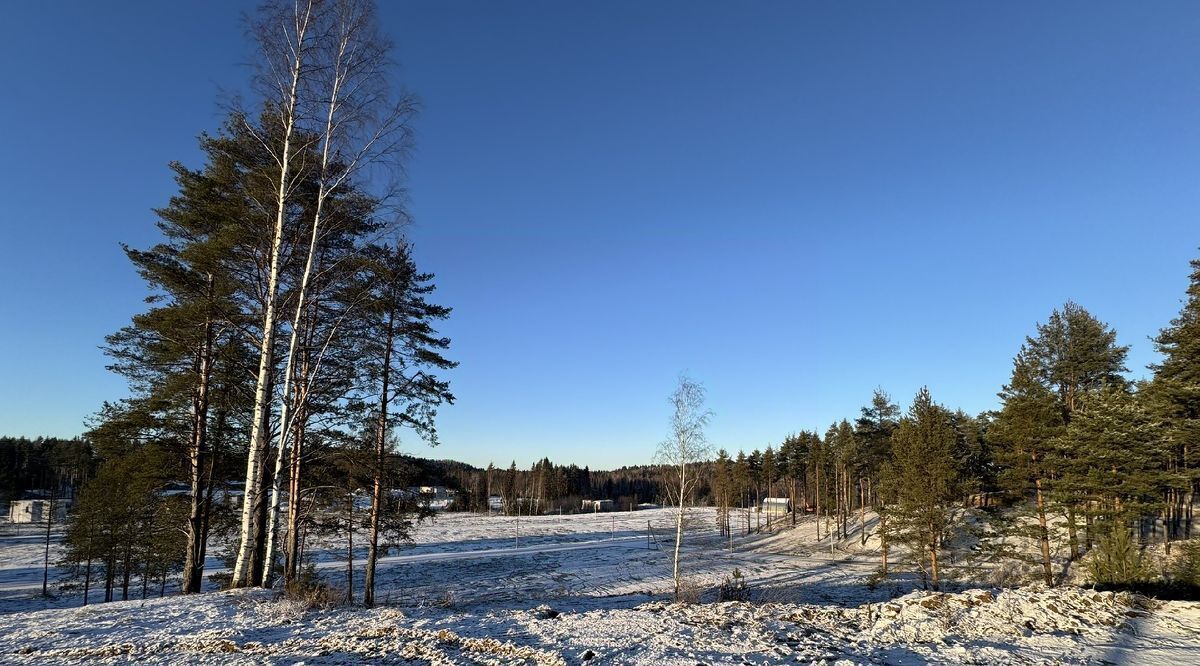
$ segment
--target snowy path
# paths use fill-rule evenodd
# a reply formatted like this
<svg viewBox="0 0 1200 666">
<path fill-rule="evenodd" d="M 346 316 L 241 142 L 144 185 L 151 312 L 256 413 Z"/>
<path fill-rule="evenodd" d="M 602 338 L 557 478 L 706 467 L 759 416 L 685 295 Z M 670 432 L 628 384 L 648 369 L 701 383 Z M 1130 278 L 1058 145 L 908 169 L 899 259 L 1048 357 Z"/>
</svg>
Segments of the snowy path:
<svg viewBox="0 0 1200 666">
<path fill-rule="evenodd" d="M 379 558 L 378 566 L 431 562 L 540 554 L 601 548 L 626 547 L 635 542 L 639 545 L 645 542 L 645 537 L 618 537 L 613 539 L 560 544 L 541 544 L 473 550 L 434 552 L 391 556 Z M 347 563 L 327 560 L 318 565 L 318 569 L 331 569 L 344 568 Z M 355 559 L 354 566 L 366 565 L 366 559 Z"/>
</svg>

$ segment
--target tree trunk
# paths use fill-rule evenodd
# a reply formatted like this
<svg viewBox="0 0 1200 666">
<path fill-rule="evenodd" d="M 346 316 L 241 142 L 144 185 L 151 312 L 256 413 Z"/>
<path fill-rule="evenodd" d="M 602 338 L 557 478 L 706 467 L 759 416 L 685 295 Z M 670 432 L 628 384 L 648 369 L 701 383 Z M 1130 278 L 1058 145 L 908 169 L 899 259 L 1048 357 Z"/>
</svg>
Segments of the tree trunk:
<svg viewBox="0 0 1200 666">
<path fill-rule="evenodd" d="M 199 543 L 199 562 L 204 563 L 206 556 L 207 543 L 209 539 L 215 488 L 214 481 L 214 473 L 221 456 L 222 435 L 227 418 L 227 410 L 221 407 L 217 412 L 213 431 L 208 433 L 209 462 L 204 484 L 206 489 L 202 516 L 201 533 Z M 200 585 L 202 590 L 203 581 L 201 580 Z"/>
<path fill-rule="evenodd" d="M 123 555 L 122 570 L 122 601 L 128 601 L 129 586 L 132 572 L 132 544 L 131 542 L 126 545 Z"/>
<path fill-rule="evenodd" d="M 387 439 L 389 430 L 388 413 L 390 382 L 391 359 L 394 342 L 395 318 L 395 309 L 391 308 L 388 315 L 387 332 L 383 354 L 380 397 L 373 470 L 373 488 L 370 519 L 370 537 L 364 585 L 364 604 L 369 607 L 374 604 L 375 571 L 377 559 L 380 516 L 383 496 L 383 477 Z"/>
<path fill-rule="evenodd" d="M 295 584 L 298 576 L 300 563 L 299 538 L 301 475 L 302 458 L 306 434 L 303 415 L 297 422 L 297 430 L 290 453 L 289 476 L 289 500 L 287 522 L 287 539 L 285 547 L 285 587 Z"/>
<path fill-rule="evenodd" d="M 820 501 L 820 469 L 818 465 L 816 469 L 816 477 L 815 482 L 816 486 L 816 490 L 814 494 L 815 508 L 815 516 L 816 540 L 820 541 L 821 537 L 820 530 L 821 506 Z"/>
<path fill-rule="evenodd" d="M 347 554 L 347 603 L 353 604 L 355 599 L 353 587 L 354 575 L 354 560 L 353 556 L 354 548 L 354 497 L 353 492 L 349 492 L 347 496 L 347 523 L 348 531 Z"/>
<path fill-rule="evenodd" d="M 187 542 L 181 592 L 185 594 L 201 592 L 205 557 L 206 509 L 204 479 L 207 451 L 207 427 L 213 334 L 213 323 L 210 316 L 205 322 L 204 341 L 197 360 L 197 383 L 192 402 L 192 435 L 189 449 L 190 477 L 190 507 L 187 528 Z M 211 297 L 213 279 L 210 273 L 208 279 L 208 289 Z"/>
<path fill-rule="evenodd" d="M 105 563 L 105 591 L 104 602 L 109 602 L 113 601 L 114 595 L 116 562 L 115 552 L 111 551 Z"/>
<path fill-rule="evenodd" d="M 865 516 L 866 496 L 865 479 L 859 479 L 860 501 L 860 545 L 865 547 L 867 540 L 867 534 L 865 528 Z"/>
<path fill-rule="evenodd" d="M 1093 515 L 1096 508 L 1092 502 L 1088 502 L 1084 518 L 1085 518 L 1084 533 L 1085 548 L 1090 551 L 1093 544 L 1093 528 L 1094 524 Z M 1169 555 L 1169 546 L 1168 553 Z"/>
<path fill-rule="evenodd" d="M 85 570 L 85 581 L 83 593 L 83 601 L 82 605 L 86 606 L 88 603 L 90 588 L 91 576 L 92 558 L 89 556 L 86 561 Z"/>
<path fill-rule="evenodd" d="M 1074 505 L 1068 505 L 1067 510 L 1067 521 L 1071 560 L 1074 561 L 1078 559 L 1080 555 L 1079 545 L 1077 537 L 1076 514 Z"/>
<path fill-rule="evenodd" d="M 888 565 L 889 543 L 886 528 L 886 515 L 881 509 L 879 515 L 879 532 L 881 544 L 881 563 L 882 575 L 886 576 L 888 573 Z"/>
<path fill-rule="evenodd" d="M 794 477 L 790 479 L 789 498 L 791 505 L 791 523 L 793 527 L 796 525 L 798 509 L 796 491 L 796 482 Z"/>
<path fill-rule="evenodd" d="M 254 542 L 255 548 L 250 554 L 249 567 L 246 573 L 251 581 L 260 581 L 265 567 L 265 549 L 266 545 L 265 532 L 268 506 L 266 500 L 266 496 L 260 492 L 257 496 L 257 501 L 252 518 L 252 533 L 256 535 Z M 268 456 L 259 456 L 258 462 L 260 466 L 259 475 L 265 485 L 269 481 L 267 477 Z"/>
<path fill-rule="evenodd" d="M 755 490 L 755 519 L 756 524 L 755 528 L 757 533 L 761 533 L 762 523 L 762 514 L 761 489 L 758 483 L 756 482 L 754 490 Z"/>
<path fill-rule="evenodd" d="M 56 487 L 52 487 L 46 518 L 45 543 L 44 546 L 44 562 L 42 588 L 42 596 L 48 596 L 48 576 L 51 530 L 54 516 Z"/>
<path fill-rule="evenodd" d="M 1188 490 L 1185 494 L 1184 501 L 1184 522 L 1183 535 L 1185 539 L 1190 539 L 1192 535 L 1195 481 L 1191 481 Z"/>
<path fill-rule="evenodd" d="M 929 577 L 928 570 L 926 566 L 926 562 L 928 553 L 927 549 L 923 545 L 919 547 L 918 560 L 918 564 L 921 576 L 922 590 L 929 590 Z"/>
<path fill-rule="evenodd" d="M 321 212 L 325 191 L 322 183 L 313 220 L 307 258 L 302 276 L 294 315 L 291 322 L 291 329 L 284 370 L 284 383 L 281 397 L 280 442 L 276 452 L 266 529 L 265 559 L 268 565 L 260 582 L 263 587 L 269 587 L 275 551 L 275 538 L 281 501 L 282 469 L 288 450 L 288 434 L 293 430 L 291 421 L 297 418 L 304 409 L 298 403 L 306 399 L 307 387 L 314 379 L 305 372 L 304 383 L 294 396 L 292 378 L 299 341 L 299 334 L 306 301 L 308 286 L 313 267 L 319 236 Z"/>
<path fill-rule="evenodd" d="M 832 541 L 836 541 L 841 537 L 840 530 L 841 503 L 840 472 L 836 465 L 833 468 L 832 491 L 830 499 L 832 503 L 829 513 L 831 513 L 833 517 Z"/>
<path fill-rule="evenodd" d="M 1042 481 L 1039 477 L 1035 480 L 1036 496 L 1036 502 L 1039 524 L 1039 541 L 1042 559 L 1044 580 L 1049 587 L 1054 587 L 1054 578 L 1051 564 L 1046 511 L 1042 488 Z"/>
<path fill-rule="evenodd" d="M 687 484 L 687 464 L 684 460 L 680 465 L 680 475 L 679 502 L 676 523 L 676 530 L 673 561 L 674 599 L 680 602 L 682 583 L 680 569 L 680 555 L 684 532 L 684 503 Z"/>
<path fill-rule="evenodd" d="M 841 539 L 848 539 L 848 525 L 850 514 L 850 487 L 848 470 L 843 466 L 841 473 L 841 481 L 839 489 L 840 500 L 841 534 Z"/>
<path fill-rule="evenodd" d="M 257 515 L 263 503 L 261 495 L 265 489 L 265 459 L 268 453 L 270 435 L 269 418 L 273 401 L 274 349 L 276 329 L 278 285 L 280 280 L 284 228 L 292 176 L 291 145 L 298 118 L 299 89 L 306 50 L 306 33 L 310 15 L 297 16 L 295 43 L 290 72 L 290 89 L 282 101 L 283 119 L 282 152 L 278 158 L 279 172 L 275 219 L 269 254 L 268 281 L 265 296 L 262 332 L 249 448 L 247 462 L 239 545 L 231 580 L 231 587 L 248 587 L 262 579 L 254 574 L 261 572 L 261 561 L 255 566 L 256 554 L 265 547 L 262 525 Z"/>
<path fill-rule="evenodd" d="M 931 574 L 932 588 L 936 591 L 940 590 L 939 583 L 938 556 L 938 549 L 936 542 L 930 544 L 929 549 L 929 554 L 931 566 Z"/>
</svg>

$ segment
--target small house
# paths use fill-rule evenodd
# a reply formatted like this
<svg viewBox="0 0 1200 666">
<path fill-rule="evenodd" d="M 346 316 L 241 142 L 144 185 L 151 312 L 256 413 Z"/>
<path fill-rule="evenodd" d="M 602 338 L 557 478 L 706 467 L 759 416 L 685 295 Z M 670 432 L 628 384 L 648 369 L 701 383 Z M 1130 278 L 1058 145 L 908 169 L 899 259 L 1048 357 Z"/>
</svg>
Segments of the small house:
<svg viewBox="0 0 1200 666">
<path fill-rule="evenodd" d="M 610 499 L 602 499 L 600 500 L 583 500 L 581 504 L 581 511 L 590 512 L 609 512 L 614 510 L 614 502 Z"/>
<path fill-rule="evenodd" d="M 776 516 L 783 515 L 791 512 L 792 509 L 790 499 L 785 497 L 768 497 L 763 499 L 761 509 L 763 513 Z"/>
<path fill-rule="evenodd" d="M 11 501 L 9 508 L 9 519 L 11 523 L 45 523 L 50 514 L 52 503 L 54 515 L 53 522 L 65 522 L 70 502 L 66 499 L 53 501 L 46 499 L 25 499 Z"/>
</svg>

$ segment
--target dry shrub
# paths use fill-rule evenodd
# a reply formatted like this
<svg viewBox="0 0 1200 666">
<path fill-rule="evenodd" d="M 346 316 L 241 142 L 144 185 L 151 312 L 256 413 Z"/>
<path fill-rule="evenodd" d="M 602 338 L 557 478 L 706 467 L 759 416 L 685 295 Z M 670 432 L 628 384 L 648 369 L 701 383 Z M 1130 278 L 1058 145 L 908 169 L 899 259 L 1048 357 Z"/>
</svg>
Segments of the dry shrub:
<svg viewBox="0 0 1200 666">
<path fill-rule="evenodd" d="M 992 570 L 988 578 L 988 582 L 992 588 L 1008 589 L 1021 586 L 1027 580 L 1026 569 L 1024 563 L 1014 560 L 1006 560 L 999 566 Z"/>
<path fill-rule="evenodd" d="M 679 583 L 678 592 L 675 598 L 675 603 L 690 604 L 698 604 L 701 600 L 703 589 L 693 581 L 686 578 L 682 578 Z"/>
<path fill-rule="evenodd" d="M 297 603 L 306 609 L 317 609 L 326 610 L 346 603 L 348 598 L 345 590 L 327 584 L 318 580 L 312 581 L 297 581 L 288 586 L 285 593 L 286 598 Z"/>
<path fill-rule="evenodd" d="M 718 589 L 717 602 L 737 601 L 748 601 L 750 596 L 750 592 L 745 578 L 738 568 L 735 568 L 730 576 L 726 577 Z"/>
</svg>

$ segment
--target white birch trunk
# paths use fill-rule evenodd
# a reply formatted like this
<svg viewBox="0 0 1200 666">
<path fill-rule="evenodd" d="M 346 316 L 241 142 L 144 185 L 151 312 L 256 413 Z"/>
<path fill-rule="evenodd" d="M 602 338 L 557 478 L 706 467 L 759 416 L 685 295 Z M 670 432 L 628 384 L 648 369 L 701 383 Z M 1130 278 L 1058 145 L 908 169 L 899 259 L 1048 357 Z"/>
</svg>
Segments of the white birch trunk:
<svg viewBox="0 0 1200 666">
<path fill-rule="evenodd" d="M 681 585 L 680 562 L 681 545 L 683 540 L 685 500 L 687 477 L 687 466 L 686 461 L 680 463 L 680 478 L 679 499 L 673 560 L 674 597 L 676 601 L 680 600 Z"/>
<path fill-rule="evenodd" d="M 298 327 L 305 305 L 315 257 L 320 236 L 324 203 L 333 192 L 356 168 L 360 159 L 370 148 L 375 138 L 368 139 L 362 151 L 337 178 L 329 175 L 331 156 L 338 133 L 337 115 L 344 102 L 343 89 L 357 68 L 361 72 L 362 62 L 356 62 L 347 55 L 360 37 L 359 33 L 364 27 L 355 11 L 355 3 L 348 2 L 339 7 L 341 13 L 337 31 L 333 34 L 336 40 L 330 65 L 329 92 L 326 102 L 325 124 L 321 134 L 321 159 L 319 167 L 318 189 L 307 255 L 299 289 L 287 355 L 282 397 L 281 438 L 276 457 L 267 522 L 266 562 L 261 583 L 265 587 L 270 581 L 269 568 L 274 556 L 275 535 L 281 501 L 280 477 L 287 450 L 287 434 L 290 430 L 287 415 L 291 399 L 291 371 L 298 341 Z M 305 391 L 312 381 L 311 377 L 306 379 Z"/>
<path fill-rule="evenodd" d="M 327 195 L 322 177 L 312 225 L 308 252 L 299 290 L 295 312 L 291 322 L 291 331 L 285 364 L 280 421 L 280 440 L 274 466 L 266 530 L 266 547 L 261 585 L 265 587 L 270 584 L 276 529 L 281 501 L 281 473 L 287 450 L 287 437 L 291 429 L 289 410 L 292 401 L 291 381 L 298 340 L 298 333 L 319 238 L 322 206 Z M 328 163 L 329 142 L 326 134 L 322 157 L 321 171 L 323 176 Z M 327 132 L 332 124 L 332 101 Z"/>
<path fill-rule="evenodd" d="M 306 34 L 310 17 L 311 4 L 301 13 L 297 4 L 295 45 L 289 73 L 290 80 L 282 105 L 284 130 L 282 152 L 278 157 L 279 175 L 276 214 L 270 253 L 270 265 L 265 300 L 260 358 L 256 384 L 254 407 L 241 519 L 240 541 L 231 581 L 232 587 L 244 587 L 253 584 L 250 568 L 260 535 L 256 533 L 254 522 L 257 507 L 261 501 L 263 479 L 260 471 L 262 458 L 267 454 L 269 432 L 267 416 L 274 397 L 268 393 L 274 366 L 273 350 L 276 321 L 276 303 L 281 265 L 281 253 L 291 173 L 291 144 L 297 121 L 298 96 L 306 47 Z"/>
</svg>

